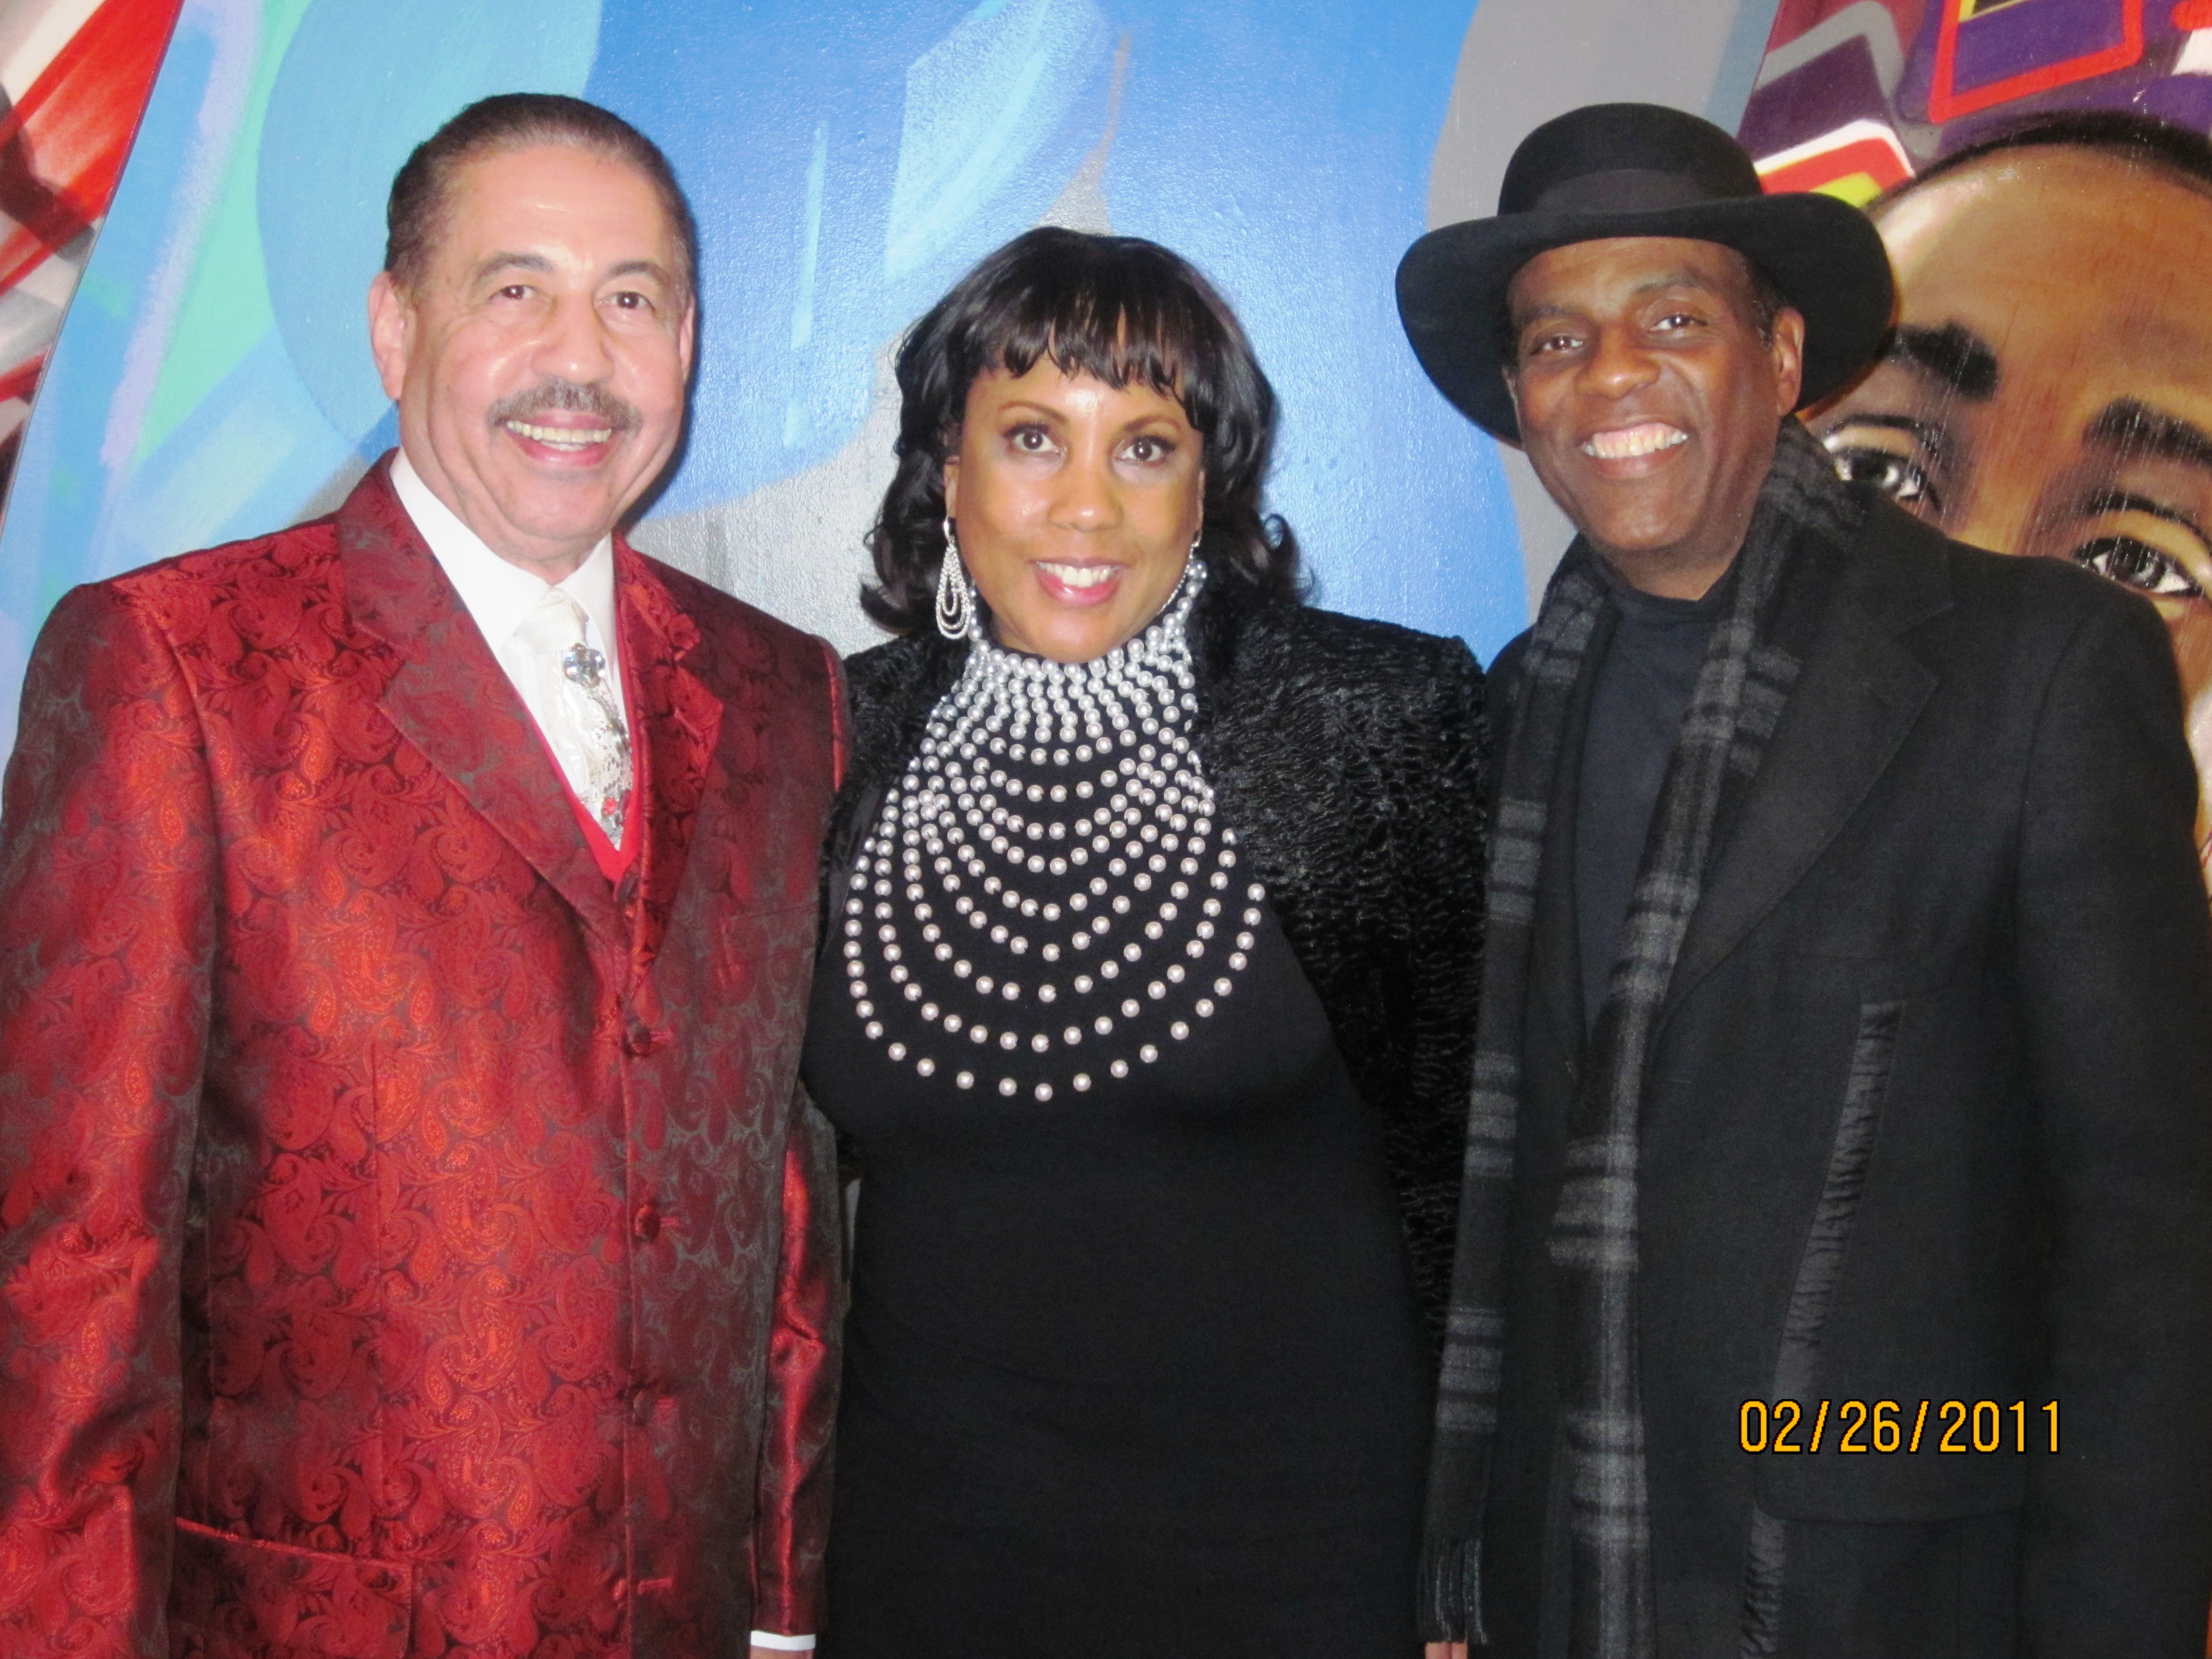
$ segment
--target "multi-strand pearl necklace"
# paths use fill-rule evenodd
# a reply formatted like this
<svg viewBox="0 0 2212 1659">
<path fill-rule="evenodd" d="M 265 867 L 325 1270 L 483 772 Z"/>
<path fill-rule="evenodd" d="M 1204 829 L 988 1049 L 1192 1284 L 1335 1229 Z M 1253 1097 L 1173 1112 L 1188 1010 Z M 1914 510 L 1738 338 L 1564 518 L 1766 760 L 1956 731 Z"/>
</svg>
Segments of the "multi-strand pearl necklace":
<svg viewBox="0 0 2212 1659">
<path fill-rule="evenodd" d="M 1235 896 L 1236 834 L 1215 824 L 1215 799 L 1184 729 L 1196 706 L 1187 623 L 1205 571 L 1194 560 L 1176 598 L 1142 634 L 1090 664 L 1062 665 L 974 641 L 962 678 L 932 711 L 921 749 L 886 797 L 852 876 L 842 920 L 842 948 L 849 995 L 866 1036 L 919 1077 L 1041 1102 L 1127 1078 L 1212 1017 L 1249 963 L 1266 890 L 1253 881 Z"/>
</svg>

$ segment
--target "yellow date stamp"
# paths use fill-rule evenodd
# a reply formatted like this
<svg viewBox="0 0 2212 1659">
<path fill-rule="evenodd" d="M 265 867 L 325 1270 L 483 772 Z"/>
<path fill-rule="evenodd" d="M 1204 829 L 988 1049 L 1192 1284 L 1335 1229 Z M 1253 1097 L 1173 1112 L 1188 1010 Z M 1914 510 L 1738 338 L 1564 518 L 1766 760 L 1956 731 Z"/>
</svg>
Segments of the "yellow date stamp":
<svg viewBox="0 0 2212 1659">
<path fill-rule="evenodd" d="M 1817 1401 L 1744 1400 L 1740 1409 L 1740 1446 L 1746 1454 L 1818 1454 L 1827 1449 L 1839 1454 L 1919 1454 L 1925 1440 L 1937 1454 L 2059 1452 L 2059 1404 L 2055 1399 L 2037 1406 L 2024 1401 Z"/>
</svg>

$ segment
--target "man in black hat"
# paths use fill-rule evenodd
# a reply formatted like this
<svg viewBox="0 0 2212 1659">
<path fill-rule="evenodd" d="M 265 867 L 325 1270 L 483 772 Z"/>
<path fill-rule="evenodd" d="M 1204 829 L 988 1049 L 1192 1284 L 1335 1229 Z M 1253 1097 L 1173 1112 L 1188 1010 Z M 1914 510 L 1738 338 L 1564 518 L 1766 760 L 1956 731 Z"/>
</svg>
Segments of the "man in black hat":
<svg viewBox="0 0 2212 1659">
<path fill-rule="evenodd" d="M 1509 166 L 1497 217 L 1443 228 L 1414 245 L 1398 276 L 1407 331 L 1439 388 L 1485 429 L 1518 444 L 1579 531 L 1530 629 L 1492 669 L 1500 748 L 1477 1085 L 1429 1516 L 1427 1635 L 1531 1659 L 1759 1655 L 2200 1656 L 2212 1558 L 2212 943 L 2191 840 L 2196 789 L 2171 658 L 2150 606 L 2075 568 L 1970 550 L 1838 477 L 1792 413 L 1846 384 L 1880 349 L 1893 302 L 1888 263 L 1863 216 L 1821 197 L 1763 198 L 1749 158 L 1719 129 L 1675 111 L 1619 104 L 1574 112 L 1532 133 Z"/>
</svg>

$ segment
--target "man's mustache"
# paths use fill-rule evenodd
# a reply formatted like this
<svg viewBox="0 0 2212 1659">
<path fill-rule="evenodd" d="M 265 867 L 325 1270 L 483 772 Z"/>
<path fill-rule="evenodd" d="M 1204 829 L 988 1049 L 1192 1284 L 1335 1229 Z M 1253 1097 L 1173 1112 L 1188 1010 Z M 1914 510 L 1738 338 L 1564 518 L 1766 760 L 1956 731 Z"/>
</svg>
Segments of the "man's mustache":
<svg viewBox="0 0 2212 1659">
<path fill-rule="evenodd" d="M 633 404 L 599 387 L 554 379 L 502 399 L 491 407 L 487 418 L 495 426 L 511 421 L 527 421 L 538 415 L 557 411 L 592 414 L 619 434 L 635 431 L 641 424 L 641 415 Z"/>
</svg>

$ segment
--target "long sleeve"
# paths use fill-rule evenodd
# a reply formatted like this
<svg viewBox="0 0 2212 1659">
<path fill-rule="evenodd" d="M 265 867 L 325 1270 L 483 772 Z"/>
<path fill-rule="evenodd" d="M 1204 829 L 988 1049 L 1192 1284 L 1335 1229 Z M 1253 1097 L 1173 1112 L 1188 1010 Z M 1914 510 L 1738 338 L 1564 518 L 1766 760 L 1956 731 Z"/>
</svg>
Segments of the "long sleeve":
<svg viewBox="0 0 2212 1659">
<path fill-rule="evenodd" d="M 1389 1130 L 1420 1302 L 1435 1340 L 1441 1346 L 1443 1308 L 1448 1299 L 1464 1154 L 1480 975 L 1488 741 L 1482 672 L 1463 644 L 1453 640 L 1439 647 L 1429 701 L 1408 728 L 1414 748 L 1399 775 L 1415 781 L 1418 793 L 1405 808 L 1398 876 L 1409 931 L 1397 990 L 1410 1047 L 1405 1063 L 1408 1098 Z"/>
<path fill-rule="evenodd" d="M 111 588 L 81 588 L 65 598 L 44 629 L 30 665 L 0 830 L 0 1648 L 13 1656 L 167 1654 L 164 1626 L 180 1420 L 179 1273 L 188 1182 L 209 1020 L 216 884 L 211 790 L 199 726 L 177 658 L 141 610 Z"/>
<path fill-rule="evenodd" d="M 2039 1118 L 2039 1160 L 2050 1202 L 2046 1376 L 2037 1399 L 2059 1402 L 2061 1455 L 2032 1459 L 2023 1571 L 2027 1652 L 2179 1657 L 2201 1653 L 2212 1578 L 2212 933 L 2191 843 L 2195 778 L 2175 714 L 2179 696 L 2166 645 L 2148 605 L 2101 606 L 2075 632 L 2040 711 L 2021 827 L 2018 911 L 2021 970 Z"/>
<path fill-rule="evenodd" d="M 809 1633 L 819 1629 L 823 1613 L 821 1567 L 829 1519 L 830 1441 L 836 1417 L 842 1290 L 842 1233 L 833 1131 L 799 1091 L 786 1151 L 781 1238 L 752 1548 L 754 1626 L 763 1632 Z"/>
</svg>

